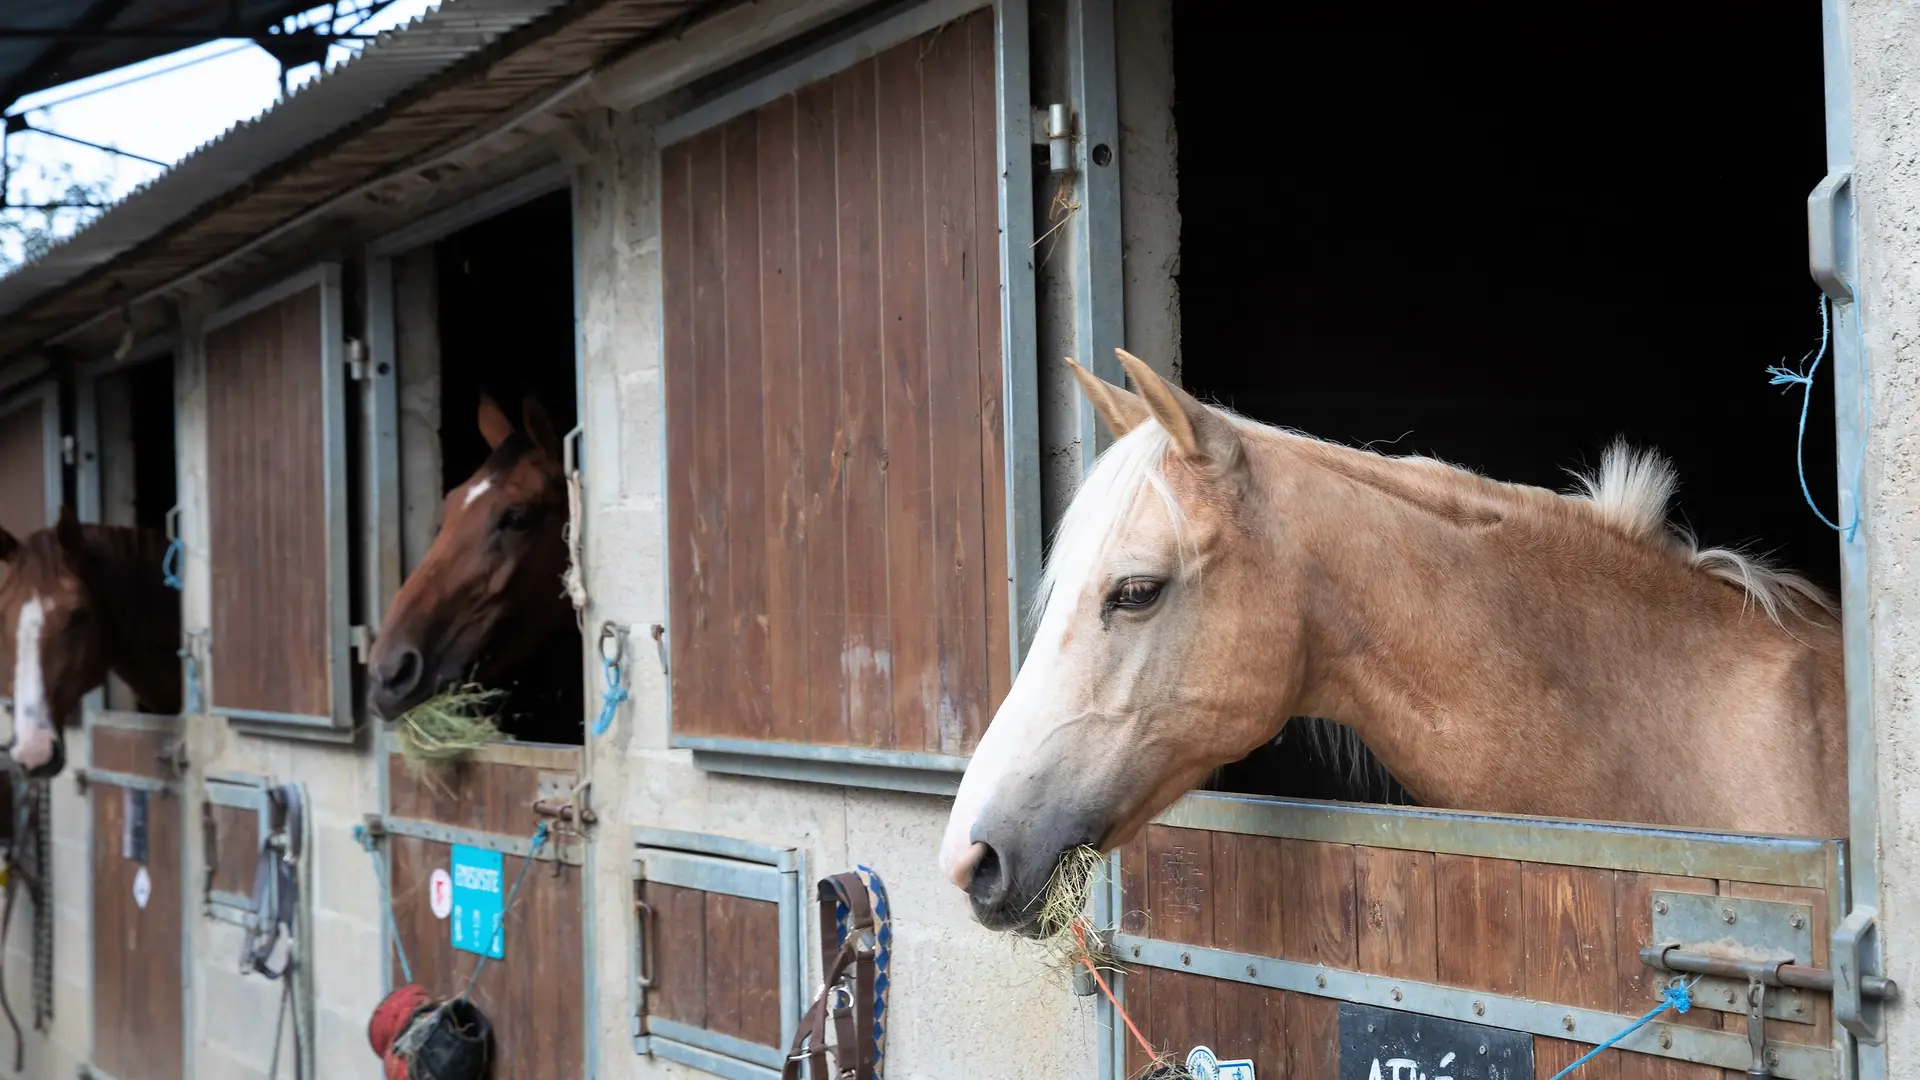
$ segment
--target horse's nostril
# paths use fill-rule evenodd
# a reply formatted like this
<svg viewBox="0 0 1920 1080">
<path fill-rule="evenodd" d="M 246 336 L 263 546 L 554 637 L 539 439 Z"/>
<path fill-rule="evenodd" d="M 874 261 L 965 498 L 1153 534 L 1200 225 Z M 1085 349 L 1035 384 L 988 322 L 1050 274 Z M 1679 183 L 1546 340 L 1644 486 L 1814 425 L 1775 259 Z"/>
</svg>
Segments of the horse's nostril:
<svg viewBox="0 0 1920 1080">
<path fill-rule="evenodd" d="M 970 900 L 977 910 L 995 911 L 1004 905 L 1010 887 L 998 853 L 991 844 L 979 843 L 975 846 L 981 849 L 966 889 Z"/>
<path fill-rule="evenodd" d="M 407 649 L 401 653 L 389 669 L 379 675 L 383 688 L 390 693 L 403 694 L 413 689 L 420 679 L 423 667 L 421 656 L 417 650 Z"/>
</svg>

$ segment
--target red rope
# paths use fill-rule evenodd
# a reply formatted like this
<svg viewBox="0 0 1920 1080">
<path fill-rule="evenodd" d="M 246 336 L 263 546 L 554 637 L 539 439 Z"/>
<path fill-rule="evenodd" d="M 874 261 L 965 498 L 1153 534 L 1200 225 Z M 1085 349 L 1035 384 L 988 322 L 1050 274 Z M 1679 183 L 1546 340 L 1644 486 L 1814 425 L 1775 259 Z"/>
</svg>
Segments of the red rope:
<svg viewBox="0 0 1920 1080">
<path fill-rule="evenodd" d="M 1087 944 L 1082 924 L 1077 921 L 1071 926 L 1080 946 L 1082 963 L 1086 966 L 1099 988 L 1114 1008 L 1150 1060 L 1157 1058 L 1158 1053 L 1142 1033 L 1116 996 L 1100 972 Z"/>
</svg>

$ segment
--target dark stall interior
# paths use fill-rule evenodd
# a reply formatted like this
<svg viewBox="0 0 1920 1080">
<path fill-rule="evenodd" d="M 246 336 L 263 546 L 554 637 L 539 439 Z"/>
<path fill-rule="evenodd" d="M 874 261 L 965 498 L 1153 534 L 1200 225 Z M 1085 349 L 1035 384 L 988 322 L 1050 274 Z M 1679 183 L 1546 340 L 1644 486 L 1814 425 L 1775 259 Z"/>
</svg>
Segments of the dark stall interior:
<svg viewBox="0 0 1920 1080">
<path fill-rule="evenodd" d="M 1616 435 L 1665 452 L 1680 470 L 1675 516 L 1709 545 L 1748 545 L 1832 588 L 1838 584 L 1838 543 L 1802 500 L 1794 446 L 1802 392 L 1769 385 L 1768 365 L 1794 365 L 1820 342 L 1819 295 L 1807 272 L 1805 196 L 1825 173 L 1820 8 L 1816 2 L 1711 2 L 1664 9 L 1655 24 L 1641 7 L 1590 2 L 1467 9 L 1393 1 L 1380 6 L 1174 4 L 1182 248 L 1180 286 L 1185 386 L 1256 418 L 1347 444 L 1436 456 L 1503 480 L 1565 488 L 1568 469 L 1593 465 Z M 1378 799 L 1381 785 L 1337 783 L 1316 755 L 1294 753 L 1285 739 L 1220 778 L 1227 790 Z M 1807 482 L 1816 503 L 1833 515 L 1836 477 L 1830 369 L 1820 369 L 1804 439 Z"/>
<path fill-rule="evenodd" d="M 518 425 L 524 399 L 537 398 L 562 436 L 577 423 L 572 226 L 570 196 L 565 191 L 543 196 L 440 240 L 435 249 L 441 355 L 441 439 L 444 487 L 449 490 L 467 482 L 490 452 L 474 421 L 481 394 L 491 395 Z M 513 738 L 544 743 L 582 743 L 581 639 L 576 629 L 560 635 L 534 658 L 512 688 L 499 719 L 503 730 Z"/>
</svg>

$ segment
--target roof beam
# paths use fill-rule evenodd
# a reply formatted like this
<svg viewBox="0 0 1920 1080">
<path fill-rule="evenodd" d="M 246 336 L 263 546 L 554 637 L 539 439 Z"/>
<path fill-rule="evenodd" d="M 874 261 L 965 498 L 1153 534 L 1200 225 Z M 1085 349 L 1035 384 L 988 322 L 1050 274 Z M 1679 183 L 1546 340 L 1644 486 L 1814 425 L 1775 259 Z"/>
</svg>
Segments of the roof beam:
<svg viewBox="0 0 1920 1080">
<path fill-rule="evenodd" d="M 75 50 L 74 39 L 54 38 L 57 43 L 44 50 L 38 57 L 0 87 L 0 111 L 10 108 L 25 92 L 25 88 L 32 87 L 55 72 L 72 57 Z M 95 0 L 69 30 L 88 32 L 102 30 L 117 18 L 133 0 Z"/>
</svg>

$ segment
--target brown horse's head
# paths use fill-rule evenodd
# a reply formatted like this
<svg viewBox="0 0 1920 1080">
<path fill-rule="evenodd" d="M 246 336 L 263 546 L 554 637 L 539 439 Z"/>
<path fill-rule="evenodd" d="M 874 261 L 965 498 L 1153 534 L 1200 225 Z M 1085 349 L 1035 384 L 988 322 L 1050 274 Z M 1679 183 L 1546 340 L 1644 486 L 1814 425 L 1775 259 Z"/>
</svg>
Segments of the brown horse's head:
<svg viewBox="0 0 1920 1080">
<path fill-rule="evenodd" d="M 55 776 L 64 766 L 64 748 L 60 730 L 74 722 L 85 694 L 105 682 L 110 654 L 105 618 L 97 615 L 86 572 L 87 549 L 83 530 L 70 507 L 63 509 L 56 527 L 35 532 L 21 542 L 0 530 L 0 559 L 6 566 L 0 578 L 0 655 L 11 654 L 10 682 L 15 726 L 10 756 L 32 776 Z"/>
<path fill-rule="evenodd" d="M 406 581 L 387 614 L 372 653 L 370 704 L 381 715 L 392 719 L 456 681 L 470 679 L 491 684 L 512 672 L 543 642 L 573 617 L 561 583 L 568 562 L 564 534 L 568 511 L 560 442 L 543 407 L 528 398 L 519 431 L 491 398 L 482 398 L 478 412 L 479 428 L 493 452 L 471 479 L 445 496 L 442 526 L 424 560 Z"/>
</svg>

